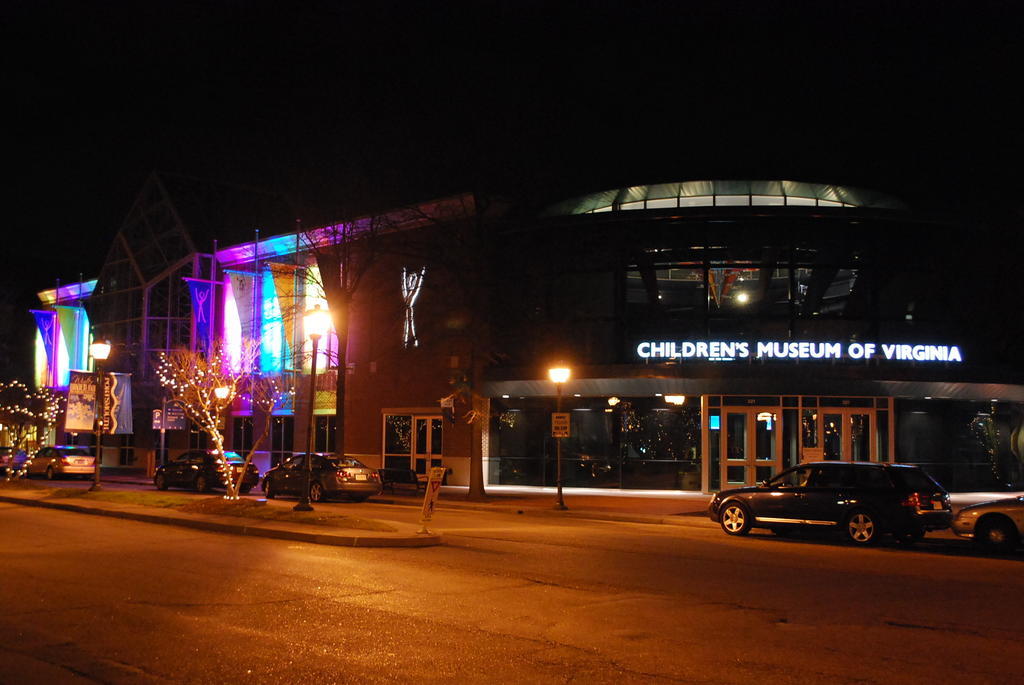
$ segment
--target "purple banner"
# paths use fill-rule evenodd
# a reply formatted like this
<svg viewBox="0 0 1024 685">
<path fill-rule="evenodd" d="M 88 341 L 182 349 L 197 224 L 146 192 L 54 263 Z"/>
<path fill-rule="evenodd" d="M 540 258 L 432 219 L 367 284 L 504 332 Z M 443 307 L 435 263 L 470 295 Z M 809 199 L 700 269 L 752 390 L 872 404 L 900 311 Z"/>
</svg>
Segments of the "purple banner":
<svg viewBox="0 0 1024 685">
<path fill-rule="evenodd" d="M 205 352 L 209 352 L 212 346 L 213 322 L 214 282 L 185 278 L 190 290 L 191 297 L 196 346 Z"/>
<path fill-rule="evenodd" d="M 56 340 L 56 323 L 57 321 L 56 312 L 51 310 L 31 310 L 37 324 L 38 329 L 42 338 L 47 357 L 48 367 L 52 378 L 56 364 L 56 350 L 55 346 Z"/>
</svg>

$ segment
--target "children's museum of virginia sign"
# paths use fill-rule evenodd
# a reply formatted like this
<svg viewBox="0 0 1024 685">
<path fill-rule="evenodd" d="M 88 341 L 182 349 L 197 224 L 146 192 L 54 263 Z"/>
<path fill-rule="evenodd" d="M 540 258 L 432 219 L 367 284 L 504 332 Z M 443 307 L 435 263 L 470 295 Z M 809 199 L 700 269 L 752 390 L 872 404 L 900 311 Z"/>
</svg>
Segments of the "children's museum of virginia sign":
<svg viewBox="0 0 1024 685">
<path fill-rule="evenodd" d="M 636 355 L 643 360 L 676 360 L 731 361 L 743 359 L 776 360 L 857 360 L 880 359 L 891 361 L 961 363 L 963 359 L 959 347 L 954 345 L 868 343 L 864 342 L 755 341 L 643 341 L 636 346 Z"/>
</svg>

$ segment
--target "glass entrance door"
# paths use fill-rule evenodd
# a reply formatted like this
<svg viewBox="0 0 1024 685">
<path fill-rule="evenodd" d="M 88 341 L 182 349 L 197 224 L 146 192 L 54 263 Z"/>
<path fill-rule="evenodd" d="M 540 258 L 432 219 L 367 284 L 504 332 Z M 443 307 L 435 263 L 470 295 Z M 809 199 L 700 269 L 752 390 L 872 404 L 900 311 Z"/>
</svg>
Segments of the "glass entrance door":
<svg viewBox="0 0 1024 685">
<path fill-rule="evenodd" d="M 826 408 L 822 410 L 822 455 L 823 460 L 848 461 L 877 461 L 877 456 L 872 455 L 875 410 L 867 409 Z"/>
<path fill-rule="evenodd" d="M 779 419 L 780 413 L 778 408 L 743 408 L 725 407 L 722 411 L 724 418 L 724 438 L 721 442 L 721 481 L 726 488 L 753 484 L 770 478 L 780 470 L 780 455 L 782 451 L 782 433 Z"/>
<path fill-rule="evenodd" d="M 443 422 L 441 416 L 414 416 L 414 440 L 413 467 L 417 474 L 426 474 L 429 466 L 442 466 L 442 444 Z"/>
</svg>

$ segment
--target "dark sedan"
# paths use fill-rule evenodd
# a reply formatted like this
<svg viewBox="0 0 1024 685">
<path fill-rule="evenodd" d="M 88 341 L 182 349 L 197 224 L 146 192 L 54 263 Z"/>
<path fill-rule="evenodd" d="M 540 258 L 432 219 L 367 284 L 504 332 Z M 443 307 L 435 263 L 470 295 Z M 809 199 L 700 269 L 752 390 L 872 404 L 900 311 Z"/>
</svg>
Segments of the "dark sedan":
<svg viewBox="0 0 1024 685">
<path fill-rule="evenodd" d="M 709 515 L 728 535 L 745 535 L 753 527 L 767 528 L 780 535 L 799 528 L 840 529 L 851 542 L 862 545 L 873 544 L 885 533 L 892 534 L 900 544 L 911 544 L 923 537 L 926 531 L 950 528 L 952 517 L 949 494 L 920 468 L 907 465 L 864 463 L 821 462 L 801 465 L 787 470 L 757 486 L 726 490 L 715 494 L 709 506 Z"/>
<path fill-rule="evenodd" d="M 215 487 L 226 488 L 225 468 L 231 468 L 234 474 L 238 474 L 244 466 L 244 459 L 235 452 L 226 452 L 223 458 L 214 450 L 189 450 L 157 468 L 154 478 L 154 485 L 161 490 L 165 490 L 169 487 L 177 487 L 193 489 L 199 492 L 206 492 Z M 257 467 L 250 463 L 243 478 L 240 492 L 246 494 L 259 482 L 259 472 Z"/>
<path fill-rule="evenodd" d="M 364 500 L 381 492 L 381 480 L 376 470 L 366 466 L 356 459 L 327 454 L 314 454 L 310 476 L 309 499 L 314 502 L 331 497 L 343 497 L 356 502 Z M 268 499 L 279 495 L 301 495 L 306 483 L 305 454 L 290 457 L 268 471 L 263 480 L 263 491 Z"/>
</svg>

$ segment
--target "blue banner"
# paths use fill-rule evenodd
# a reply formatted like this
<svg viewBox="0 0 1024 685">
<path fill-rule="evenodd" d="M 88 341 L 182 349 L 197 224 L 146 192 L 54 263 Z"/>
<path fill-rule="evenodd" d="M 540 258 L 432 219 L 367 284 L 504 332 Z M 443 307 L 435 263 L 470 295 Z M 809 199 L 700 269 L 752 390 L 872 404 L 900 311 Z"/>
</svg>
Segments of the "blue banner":
<svg viewBox="0 0 1024 685">
<path fill-rule="evenodd" d="M 191 297 L 196 346 L 204 352 L 208 353 L 212 347 L 214 290 L 214 282 L 185 278 L 190 290 Z"/>
<path fill-rule="evenodd" d="M 110 434 L 129 434 L 133 433 L 132 416 L 131 374 L 125 373 L 109 373 L 104 376 L 104 432 Z"/>
</svg>

